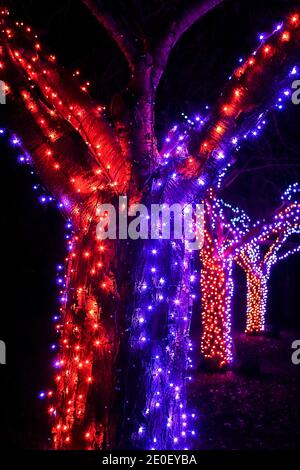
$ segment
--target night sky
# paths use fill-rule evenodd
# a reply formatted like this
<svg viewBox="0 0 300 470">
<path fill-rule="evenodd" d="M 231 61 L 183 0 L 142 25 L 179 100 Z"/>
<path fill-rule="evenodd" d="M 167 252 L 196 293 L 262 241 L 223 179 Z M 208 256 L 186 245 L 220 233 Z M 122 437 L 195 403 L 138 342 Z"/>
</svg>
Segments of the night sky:
<svg viewBox="0 0 300 470">
<path fill-rule="evenodd" d="M 0 448 L 42 448 L 46 446 L 48 433 L 45 406 L 37 397 L 39 391 L 46 387 L 52 374 L 50 345 L 54 335 L 51 317 L 56 311 L 55 265 L 64 259 L 64 221 L 55 209 L 40 205 L 31 188 L 33 181 L 27 168 L 17 165 L 17 153 L 0 138 L 0 174 L 1 208 L 0 219 L 2 275 L 0 286 L 2 302 L 0 317 L 0 338 L 7 343 L 7 366 L 0 366 L 0 428 L 1 435 Z M 175 48 L 158 91 L 156 117 L 157 134 L 160 139 L 169 127 L 180 118 L 181 111 L 190 114 L 203 110 L 205 105 L 214 103 L 239 57 L 247 56 L 257 43 L 257 33 L 267 31 L 299 2 L 283 0 L 229 0 L 191 28 Z M 80 67 L 83 76 L 92 82 L 91 93 L 100 103 L 107 104 L 118 89 L 126 84 L 128 73 L 125 61 L 113 42 L 78 0 L 42 1 L 9 1 L 17 19 L 21 18 L 33 26 L 40 35 L 40 39 L 70 72 Z M 243 152 L 243 160 L 239 165 L 242 173 L 223 193 L 224 199 L 240 206 L 255 218 L 264 216 L 277 206 L 280 194 L 289 184 L 300 180 L 300 106 L 290 105 L 285 112 L 272 114 L 267 131 L 260 140 L 247 143 Z M 280 328 L 292 327 L 299 331 L 300 321 L 299 280 L 300 276 L 300 254 L 275 267 L 271 279 L 269 315 Z M 173 7 L 184 3 L 158 0 L 137 1 L 131 0 L 114 2 L 134 16 L 138 12 L 153 39 L 168 17 Z M 234 313 L 234 325 L 240 331 L 244 326 L 239 314 L 246 306 L 243 275 L 236 270 L 237 284 Z M 0 124 L 5 127 L 5 106 L 0 107 Z"/>
</svg>

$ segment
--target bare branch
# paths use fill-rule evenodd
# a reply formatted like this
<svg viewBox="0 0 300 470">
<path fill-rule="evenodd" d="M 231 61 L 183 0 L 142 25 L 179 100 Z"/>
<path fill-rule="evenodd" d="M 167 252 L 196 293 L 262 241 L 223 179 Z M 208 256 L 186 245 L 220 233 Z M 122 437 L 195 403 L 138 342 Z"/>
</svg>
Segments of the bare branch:
<svg viewBox="0 0 300 470">
<path fill-rule="evenodd" d="M 169 26 L 165 34 L 153 53 L 153 82 L 155 87 L 157 87 L 167 64 L 171 52 L 175 45 L 182 36 L 194 23 L 200 19 L 207 13 L 223 2 L 225 0 L 205 0 L 201 1 L 198 1 L 184 12 L 183 14 L 179 15 L 178 19 L 172 22 Z"/>
<path fill-rule="evenodd" d="M 140 46 L 140 38 L 135 35 L 133 31 L 128 25 L 126 21 L 122 18 L 118 17 L 118 15 L 112 12 L 112 6 L 106 0 L 82 0 L 83 2 L 103 27 L 104 27 L 123 53 L 132 71 L 138 57 L 143 51 Z"/>
</svg>

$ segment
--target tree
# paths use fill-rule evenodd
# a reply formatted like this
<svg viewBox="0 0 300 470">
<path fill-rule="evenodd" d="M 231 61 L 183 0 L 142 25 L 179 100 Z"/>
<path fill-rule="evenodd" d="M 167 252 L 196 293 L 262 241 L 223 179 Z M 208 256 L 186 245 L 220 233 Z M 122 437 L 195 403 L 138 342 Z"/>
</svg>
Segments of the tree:
<svg viewBox="0 0 300 470">
<path fill-rule="evenodd" d="M 255 223 L 251 223 L 250 218 L 240 209 L 231 206 L 215 196 L 212 190 L 205 202 L 205 222 L 204 245 L 200 252 L 200 258 L 202 263 L 201 274 L 201 294 L 202 340 L 201 349 L 204 357 L 211 367 L 218 369 L 230 366 L 233 359 L 231 325 L 231 302 L 234 290 L 234 284 L 232 274 L 232 267 L 234 260 L 245 270 L 247 279 L 247 333 L 263 331 L 267 297 L 267 284 L 272 266 L 281 259 L 299 250 L 299 243 L 294 243 L 291 249 L 286 241 L 294 234 L 299 234 L 299 226 L 300 206 L 297 200 L 298 184 L 294 184 L 286 190 L 282 197 L 282 204 L 269 219 Z"/>
<path fill-rule="evenodd" d="M 286 258 L 299 250 L 299 245 L 294 242 L 290 247 L 288 241 L 295 234 L 299 234 L 299 211 L 300 207 L 296 197 L 300 186 L 296 183 L 288 188 L 282 197 L 283 201 L 282 206 L 277 212 L 270 223 L 264 226 L 263 231 L 252 238 L 240 249 L 236 258 L 238 263 L 244 270 L 246 274 L 247 286 L 247 314 L 246 333 L 259 333 L 264 331 L 265 327 L 265 319 L 267 307 L 268 289 L 268 283 L 272 267 L 279 261 Z"/>
<path fill-rule="evenodd" d="M 116 42 L 128 62 L 131 77 L 126 87 L 113 98 L 110 109 L 106 111 L 89 97 L 85 85 L 78 89 L 63 68 L 58 65 L 54 55 L 46 53 L 31 28 L 19 21 L 12 23 L 5 8 L 1 14 L 1 51 L 5 60 L 4 74 L 11 94 L 7 123 L 22 136 L 22 144 L 30 152 L 35 167 L 45 185 L 59 202 L 59 207 L 73 228 L 62 284 L 61 317 L 56 327 L 60 334 L 60 350 L 56 363 L 56 393 L 50 393 L 54 443 L 55 448 L 112 448 L 133 442 L 136 447 L 183 448 L 193 432 L 188 427 L 185 403 L 186 368 L 190 346 L 189 327 L 193 297 L 191 286 L 193 271 L 191 256 L 185 249 L 184 242 L 157 241 L 132 243 L 126 240 L 108 240 L 104 242 L 96 238 L 97 207 L 101 202 L 117 204 L 118 196 L 126 194 L 131 203 L 141 201 L 147 205 L 154 202 L 178 202 L 185 203 L 199 199 L 206 189 L 214 185 L 223 171 L 234 158 L 240 136 L 261 125 L 262 115 L 277 99 L 275 85 L 286 86 L 297 53 L 300 35 L 300 20 L 297 14 L 288 17 L 282 29 L 277 29 L 264 39 L 258 49 L 237 69 L 216 106 L 206 118 L 184 130 L 183 149 L 178 145 L 173 159 L 159 150 L 154 130 L 154 115 L 156 91 L 173 47 L 189 27 L 211 10 L 221 4 L 222 0 L 191 1 L 180 7 L 178 17 L 172 18 L 162 35 L 154 40 L 118 12 L 111 2 L 84 0 L 85 4 Z M 156 266 L 153 260 L 158 252 Z"/>
<path fill-rule="evenodd" d="M 202 330 L 201 351 L 206 362 L 215 369 L 221 369 L 230 365 L 233 359 L 231 328 L 231 303 L 233 292 L 232 266 L 234 259 L 234 249 L 242 243 L 250 227 L 249 219 L 244 212 L 227 204 L 222 200 L 217 198 L 211 189 L 209 196 L 205 201 L 205 216 L 204 245 L 200 251 L 201 269 L 201 308 Z"/>
</svg>

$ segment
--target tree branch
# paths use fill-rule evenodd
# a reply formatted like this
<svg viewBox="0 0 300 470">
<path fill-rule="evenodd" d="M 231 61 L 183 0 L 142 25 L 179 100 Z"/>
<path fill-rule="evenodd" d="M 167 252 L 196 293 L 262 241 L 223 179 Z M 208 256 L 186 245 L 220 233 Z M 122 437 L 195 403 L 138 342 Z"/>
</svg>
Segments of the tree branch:
<svg viewBox="0 0 300 470">
<path fill-rule="evenodd" d="M 286 201 L 278 207 L 269 218 L 269 221 L 263 220 L 248 232 L 239 242 L 234 244 L 226 251 L 226 255 L 234 254 L 237 258 L 243 249 L 251 246 L 263 244 L 269 238 L 276 237 L 276 241 L 271 243 L 268 253 L 264 258 L 264 262 L 266 262 L 273 250 L 289 231 L 291 228 L 300 230 L 299 216 L 298 214 L 300 207 L 300 203 Z M 293 209 L 297 209 L 295 214 L 293 214 Z M 289 216 L 294 215 L 294 218 Z"/>
<path fill-rule="evenodd" d="M 143 51 L 143 46 L 142 48 L 140 39 L 129 26 L 125 20 L 112 12 L 112 6 L 106 0 L 82 0 L 87 7 L 98 21 L 106 30 L 113 39 L 126 58 L 131 70 L 133 70 L 138 57 Z"/>
<path fill-rule="evenodd" d="M 78 226 L 83 202 L 81 194 L 77 193 L 72 186 L 69 176 L 72 172 L 72 168 L 68 168 L 68 174 L 63 171 L 58 171 L 55 166 L 58 161 L 61 166 L 61 160 L 56 160 L 59 154 L 54 155 L 53 149 L 46 140 L 44 134 L 35 121 L 31 113 L 23 106 L 16 99 L 7 104 L 8 109 L 6 113 L 6 125 L 13 131 L 22 135 L 22 148 L 26 149 L 32 159 L 34 168 L 45 186 L 58 201 L 63 204 L 60 209 L 64 216 L 72 219 L 74 226 Z M 61 145 L 66 145 L 66 142 L 61 142 L 57 141 L 56 151 Z"/>
<path fill-rule="evenodd" d="M 278 90 L 290 87 L 291 78 L 289 74 L 293 66 L 299 62 L 299 51 L 300 33 L 299 28 L 294 28 L 288 16 L 283 25 L 289 40 L 284 41 L 282 31 L 273 32 L 267 43 L 261 44 L 253 54 L 236 69 L 203 127 L 197 132 L 191 132 L 188 146 L 189 152 L 188 157 L 175 161 L 173 171 L 177 173 L 176 184 L 170 180 L 166 186 L 167 199 L 172 200 L 175 192 L 186 196 L 189 200 L 193 200 L 202 192 L 213 184 L 227 164 L 232 162 L 233 155 L 235 148 L 234 139 L 239 146 L 245 134 L 249 133 L 255 128 L 262 129 L 263 116 L 278 102 Z M 196 184 L 200 176 L 202 188 Z"/>
<path fill-rule="evenodd" d="M 153 53 L 153 83 L 155 88 L 157 87 L 167 64 L 171 52 L 175 45 L 182 36 L 192 25 L 206 14 L 224 1 L 225 0 L 205 0 L 201 1 L 198 1 L 189 8 L 174 21 L 170 24 L 166 32 Z"/>
<path fill-rule="evenodd" d="M 2 34 L 5 51 L 9 59 L 9 63 L 23 79 L 24 86 L 34 85 L 39 89 L 39 93 L 48 104 L 55 111 L 78 132 L 88 148 L 88 158 L 92 158 L 94 167 L 98 166 L 100 174 L 105 176 L 109 184 L 119 183 L 114 190 L 122 192 L 126 189 L 130 176 L 130 165 L 126 157 L 121 151 L 117 136 L 114 130 L 100 113 L 97 106 L 87 94 L 77 88 L 72 81 L 66 77 L 64 72 L 52 59 L 42 60 L 40 52 L 41 46 L 36 42 L 32 45 L 33 39 L 32 32 L 14 31 L 12 27 Z"/>
</svg>

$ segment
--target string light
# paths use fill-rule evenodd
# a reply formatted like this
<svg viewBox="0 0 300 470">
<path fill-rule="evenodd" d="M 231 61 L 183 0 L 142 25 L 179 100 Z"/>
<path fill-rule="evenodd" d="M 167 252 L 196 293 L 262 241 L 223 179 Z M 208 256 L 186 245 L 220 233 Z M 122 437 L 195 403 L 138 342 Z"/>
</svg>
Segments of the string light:
<svg viewBox="0 0 300 470">
<path fill-rule="evenodd" d="M 53 439 L 55 448 L 72 448 L 78 428 L 81 436 L 76 445 L 84 448 L 101 447 L 104 443 L 109 405 L 107 397 L 103 404 L 101 427 L 97 426 L 87 407 L 87 396 L 98 384 L 92 370 L 100 355 L 105 356 L 112 371 L 115 358 L 112 352 L 113 338 L 107 334 L 101 318 L 109 317 L 105 300 L 109 294 L 115 295 L 114 279 L 110 271 L 110 260 L 115 256 L 112 247 L 100 244 L 95 234 L 94 214 L 88 214 L 93 220 L 88 224 L 85 218 L 80 228 L 67 222 L 66 242 L 68 254 L 64 266 L 60 264 L 57 281 L 60 306 L 59 315 L 55 315 L 55 328 L 60 340 L 50 348 L 55 352 L 56 392 L 40 392 L 41 400 L 47 395 L 51 402 L 48 410 L 53 422 Z M 199 277 L 193 266 L 193 255 L 186 249 L 183 241 L 171 245 L 170 269 L 166 269 L 166 261 L 163 256 L 153 256 L 169 251 L 162 240 L 157 240 L 145 253 L 145 278 L 135 286 L 138 302 L 134 312 L 130 338 L 132 351 L 147 359 L 147 369 L 145 373 L 146 403 L 143 422 L 137 428 L 137 439 L 146 448 L 182 449 L 196 433 L 191 423 L 196 416 L 187 409 L 186 384 L 190 377 L 187 373 L 193 366 L 190 352 L 193 348 L 189 335 L 193 303 L 196 297 L 195 282 Z M 102 117 L 104 107 L 94 104 L 88 97 L 89 82 L 82 83 L 78 69 L 73 76 L 81 82 L 70 95 L 77 99 L 70 99 L 59 79 L 59 71 L 53 55 L 42 55 L 42 47 L 29 26 L 18 23 L 5 29 L 7 54 L 26 76 L 26 87 L 20 94 L 27 110 L 39 124 L 47 143 L 41 159 L 47 170 L 63 176 L 66 168 L 63 154 L 59 159 L 55 149 L 60 136 L 59 126 L 65 119 L 79 133 L 96 162 L 92 168 L 93 180 L 67 173 L 73 199 L 64 195 L 59 200 L 47 195 L 40 183 L 33 186 L 42 204 L 54 203 L 77 221 L 81 215 L 76 202 L 93 188 L 96 193 L 121 194 L 126 191 L 130 177 L 130 168 L 125 160 L 120 164 L 118 144 L 111 149 L 106 146 L 111 129 Z M 260 135 L 265 125 L 266 109 L 258 118 L 255 126 L 232 135 L 232 124 L 245 109 L 250 98 L 248 90 L 255 81 L 256 74 L 262 75 L 282 49 L 296 44 L 299 39 L 299 15 L 295 14 L 268 35 L 260 35 L 261 44 L 247 60 L 241 60 L 231 79 L 232 85 L 221 99 L 212 121 L 207 106 L 203 115 L 198 114 L 192 119 L 183 113 L 184 125 L 173 126 L 165 140 L 160 157 L 161 179 L 153 183 L 156 191 L 168 180 L 177 181 L 184 173 L 184 161 L 188 164 L 188 172 L 197 178 L 197 190 L 205 191 L 212 183 L 212 166 L 220 177 L 219 182 L 229 168 L 232 154 L 240 149 L 243 141 Z M 232 342 L 230 330 L 231 298 L 233 293 L 232 266 L 236 248 L 250 228 L 247 216 L 238 209 L 227 205 L 211 194 L 206 201 L 205 245 L 201 253 L 202 264 L 201 279 L 203 322 L 202 352 L 206 358 L 216 360 L 221 367 L 232 362 Z M 207 126 L 209 131 L 201 143 L 199 153 L 196 157 L 189 155 L 190 130 L 201 133 Z M 158 343 L 153 327 L 156 323 L 155 319 L 163 310 L 166 321 L 166 336 Z M 30 161 L 18 136 L 12 136 L 11 144 L 23 153 L 18 162 L 29 165 Z M 281 110 L 289 95 L 281 92 L 269 108 Z M 213 237 L 220 222 L 230 235 L 226 240 Z M 253 282 L 249 288 L 251 298 L 264 296 L 265 286 L 258 290 Z M 198 175 L 197 166 L 207 155 L 210 167 Z M 48 114 L 39 104 L 39 92 L 52 109 Z M 253 307 L 255 320 L 261 327 L 263 315 Z M 279 216 L 275 226 L 281 230 L 287 223 Z M 123 182 L 116 175 L 120 167 L 125 167 Z M 290 220 L 298 210 L 294 205 L 286 217 Z M 288 79 L 298 71 L 296 64 L 289 73 Z M 26 33 L 26 41 L 20 50 L 18 46 Z M 255 238 L 250 249 L 262 239 Z M 262 240 L 268 236 L 264 228 Z M 2 12 L 4 24 L 7 12 Z M 32 84 L 40 90 L 36 94 Z M 291 233 L 289 225 L 286 235 Z"/>
<path fill-rule="evenodd" d="M 244 212 L 227 204 L 223 201 L 216 198 L 214 192 L 210 190 L 208 196 L 204 202 L 205 212 L 204 245 L 200 252 L 201 266 L 201 308 L 202 330 L 201 352 L 204 358 L 218 368 L 222 368 L 230 365 L 233 359 L 231 328 L 231 301 L 234 289 L 232 277 L 232 270 L 233 256 L 227 254 L 237 241 L 242 239 L 249 229 L 249 219 Z"/>
<path fill-rule="evenodd" d="M 240 248 L 235 256 L 238 263 L 244 270 L 246 274 L 247 284 L 247 312 L 246 333 L 256 333 L 263 332 L 265 328 L 265 321 L 268 293 L 268 284 L 272 267 L 279 261 L 299 251 L 300 246 L 281 252 L 286 242 L 293 234 L 300 234 L 300 204 L 297 200 L 299 197 L 300 189 L 298 183 L 294 183 L 283 193 L 282 200 L 286 207 L 279 212 L 275 214 L 272 221 L 262 227 L 260 233 L 252 237 L 245 245 Z M 265 252 L 262 248 L 268 244 L 268 250 Z"/>
<path fill-rule="evenodd" d="M 300 242 L 297 247 L 282 253 L 282 249 L 290 236 L 294 234 L 300 234 L 300 203 L 296 201 L 300 191 L 299 183 L 295 183 L 286 190 L 282 197 L 286 207 L 276 212 L 269 224 L 262 222 L 253 224 L 243 211 L 233 207 L 216 197 L 211 189 L 205 203 L 205 221 L 204 246 L 200 252 L 200 256 L 202 264 L 201 275 L 202 335 L 201 351 L 205 359 L 213 363 L 216 367 L 220 368 L 231 365 L 232 360 L 231 303 L 233 292 L 232 265 L 234 259 L 245 270 L 247 282 L 247 321 L 246 332 L 250 333 L 263 331 L 265 327 L 265 320 L 267 297 L 268 291 L 267 286 L 272 266 L 279 260 L 284 259 L 300 250 Z M 263 247 L 269 242 L 269 248 L 265 254 Z"/>
</svg>

